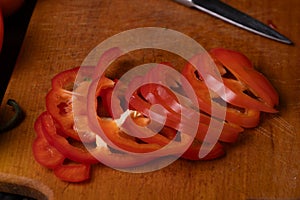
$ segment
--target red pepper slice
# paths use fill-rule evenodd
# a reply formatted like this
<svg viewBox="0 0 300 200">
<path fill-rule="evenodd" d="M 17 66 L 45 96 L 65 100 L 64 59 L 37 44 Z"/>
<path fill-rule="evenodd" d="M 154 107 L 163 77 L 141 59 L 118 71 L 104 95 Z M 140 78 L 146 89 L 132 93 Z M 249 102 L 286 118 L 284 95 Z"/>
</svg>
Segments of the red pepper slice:
<svg viewBox="0 0 300 200">
<path fill-rule="evenodd" d="M 185 76 L 193 88 L 197 96 L 199 103 L 200 110 L 201 110 L 209 114 L 211 114 L 211 106 L 212 104 L 217 108 L 220 110 L 224 110 L 225 109 L 226 114 L 226 118 L 225 119 L 229 122 L 236 124 L 243 127 L 248 128 L 254 127 L 258 125 L 260 116 L 260 111 L 256 109 L 240 108 L 235 106 L 231 106 L 227 105 L 227 107 L 225 107 L 218 103 L 214 101 L 211 101 L 211 97 L 207 87 L 204 82 L 197 77 L 197 74 L 195 74 L 196 70 L 195 69 L 191 64 L 187 64 L 184 68 L 182 72 L 184 76 Z M 213 117 L 217 117 L 219 116 L 215 116 Z"/>
<path fill-rule="evenodd" d="M 141 143 L 137 141 L 134 137 L 131 137 L 125 133 L 121 131 L 119 127 L 117 125 L 113 120 L 109 120 L 98 118 L 98 121 L 102 129 L 106 130 L 105 131 L 104 133 L 111 142 L 115 145 L 111 147 L 114 148 L 116 144 L 118 150 L 123 150 L 135 153 L 144 153 L 153 152 L 160 149 L 161 147 L 160 145 L 156 144 Z"/>
<path fill-rule="evenodd" d="M 80 68 L 81 67 L 76 67 L 71 69 L 63 71 L 57 74 L 53 77 L 51 81 L 52 89 L 61 89 L 69 91 L 72 91 L 74 86 L 74 83 L 76 79 L 76 77 Z"/>
<path fill-rule="evenodd" d="M 44 114 L 41 114 L 37 119 L 35 123 L 34 128 L 37 134 L 37 136 L 33 143 L 32 150 L 33 148 L 33 154 L 36 161 L 43 166 L 50 169 L 53 169 L 56 176 L 62 180 L 70 182 L 81 182 L 89 179 L 90 175 L 90 164 L 84 164 L 78 163 L 80 164 L 64 165 L 65 158 L 66 159 L 64 155 L 48 142 L 46 138 L 46 134 L 43 129 L 42 118 Z"/>
<path fill-rule="evenodd" d="M 273 113 L 277 112 L 274 108 L 274 103 L 269 104 L 268 102 L 272 101 L 269 95 L 266 94 L 268 88 L 270 88 L 266 78 L 256 71 L 251 65 L 250 61 L 243 56 L 236 52 L 223 50 L 219 49 L 215 49 L 211 51 L 212 56 L 214 56 L 214 60 L 221 64 L 218 64 L 219 71 L 223 67 L 222 71 L 226 72 L 222 74 L 223 78 L 222 79 L 223 83 L 216 79 L 212 78 L 210 79 L 211 85 L 215 85 L 218 90 L 218 85 L 224 84 L 225 91 L 224 94 L 217 93 L 222 99 L 231 104 L 237 106 L 244 108 L 252 109 L 256 109 L 260 111 L 268 112 Z M 199 59 L 205 59 L 200 57 L 195 61 L 201 63 L 203 67 L 206 67 Z M 251 93 L 253 94 L 251 96 L 245 93 Z M 242 78 L 239 77 L 239 74 L 242 74 Z M 221 65 L 225 62 L 226 66 Z M 242 58 L 244 58 L 244 62 L 242 62 Z M 214 90 L 214 87 L 209 88 Z"/>
<path fill-rule="evenodd" d="M 90 165 L 86 164 L 71 164 L 69 165 L 61 165 L 55 168 L 54 170 L 54 174 L 60 179 L 64 181 L 76 183 L 85 181 L 89 179 L 90 177 Z"/>
<path fill-rule="evenodd" d="M 35 132 L 37 133 L 37 136 L 33 143 L 32 148 L 34 157 L 37 162 L 43 166 L 50 169 L 53 169 L 62 164 L 65 159 L 65 158 L 56 148 L 49 144 L 49 143 L 45 137 L 44 133 L 42 128 L 41 117 L 38 117 L 34 125 Z"/>
<path fill-rule="evenodd" d="M 276 105 L 278 105 L 279 100 L 277 92 L 268 80 L 264 75 L 255 70 L 252 64 L 246 56 L 238 52 L 227 49 L 221 48 L 217 48 L 210 50 L 210 54 L 217 60 L 228 70 L 240 81 L 246 85 L 247 89 L 251 90 L 252 93 L 258 97 L 259 101 L 268 106 L 272 108 Z"/>
<path fill-rule="evenodd" d="M 58 128 L 60 129 L 63 134 L 74 139 L 78 141 L 89 142 L 95 142 L 95 135 L 91 133 L 92 134 L 79 135 L 74 129 L 74 119 L 72 109 L 72 97 L 73 93 L 74 83 L 76 79 L 79 67 L 73 69 L 64 71 L 56 75 L 52 80 L 52 89 L 48 93 L 46 97 L 46 104 L 47 110 L 51 115 L 54 119 L 57 124 Z M 85 72 L 89 73 L 90 68 L 88 68 Z M 89 77 L 89 75 L 86 76 Z"/>
<path fill-rule="evenodd" d="M 99 162 L 91 153 L 84 149 L 82 149 L 78 147 L 73 146 L 69 143 L 67 139 L 60 135 L 59 135 L 55 126 L 55 123 L 52 117 L 48 112 L 45 112 L 41 114 L 41 119 L 45 136 L 49 143 L 65 156 L 67 158 L 71 160 L 76 162 L 88 164 L 92 164 L 99 163 Z"/>
</svg>

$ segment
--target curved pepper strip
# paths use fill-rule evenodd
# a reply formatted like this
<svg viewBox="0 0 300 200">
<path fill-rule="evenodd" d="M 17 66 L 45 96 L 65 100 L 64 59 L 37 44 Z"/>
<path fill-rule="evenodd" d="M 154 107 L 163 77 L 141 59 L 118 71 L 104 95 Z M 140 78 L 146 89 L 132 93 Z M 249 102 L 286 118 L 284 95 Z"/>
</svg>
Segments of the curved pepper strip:
<svg viewBox="0 0 300 200">
<path fill-rule="evenodd" d="M 252 64 L 248 58 L 244 55 L 238 52 L 227 49 L 221 48 L 216 48 L 209 51 L 213 58 L 217 60 L 228 70 L 240 81 L 254 94 L 258 97 L 259 101 L 266 105 L 270 108 L 272 108 L 276 105 L 278 105 L 279 99 L 278 95 L 276 91 L 269 81 L 262 74 L 255 70 Z"/>
<path fill-rule="evenodd" d="M 38 117 L 36 121 L 35 120 L 34 128 L 37 135 L 37 136 L 34 141 L 32 147 L 34 157 L 37 162 L 43 166 L 50 169 L 53 169 L 57 167 L 63 163 L 65 159 L 65 156 L 60 153 L 56 148 L 49 144 L 49 143 L 45 137 L 42 125 L 41 117 Z"/>
<path fill-rule="evenodd" d="M 52 78 L 51 83 L 52 89 L 61 89 L 69 91 L 72 91 L 74 87 L 74 83 L 76 79 L 78 72 L 80 68 L 81 67 L 74 67 L 76 68 L 69 69 L 61 72 L 57 74 Z"/>
<path fill-rule="evenodd" d="M 98 106 L 98 102 L 97 97 L 101 95 L 102 90 L 114 87 L 113 81 L 103 76 L 99 81 L 93 81 L 90 87 L 91 90 L 97 88 L 95 93 L 96 97 L 92 98 L 90 95 L 89 99 L 94 101 L 95 108 L 88 102 L 88 108 L 89 116 L 92 117 L 94 116 L 99 124 L 104 133 L 106 137 L 105 140 L 111 147 L 121 151 L 125 151 L 137 153 L 146 153 L 155 151 L 161 148 L 161 146 L 156 144 L 142 144 L 136 141 L 134 137 L 129 137 L 126 133 L 122 132 L 115 121 L 111 119 L 103 119 L 97 115 L 96 111 Z M 111 96 L 109 97 L 104 97 L 106 103 L 112 101 L 108 100 Z M 115 105 L 113 106 L 121 111 L 120 105 Z M 93 127 L 99 127 L 94 121 Z M 111 92 L 108 92 L 107 95 L 111 95 Z M 95 130 L 96 134 L 100 130 Z M 88 94 L 93 94 L 92 92 Z M 91 121 L 93 124 L 93 119 Z M 109 112 L 111 112 L 110 110 L 109 108 Z M 101 138 L 101 132 L 100 135 Z M 103 93 L 102 96 L 103 98 Z"/>
<path fill-rule="evenodd" d="M 55 126 L 55 123 L 52 117 L 48 112 L 45 112 L 41 114 L 41 119 L 43 127 L 43 130 L 45 134 L 45 137 L 49 143 L 51 145 L 57 149 L 60 152 L 67 158 L 73 161 L 81 163 L 90 164 L 95 164 L 100 162 L 91 154 L 91 153 L 86 150 L 76 147 L 71 145 L 66 138 L 58 134 L 57 130 Z"/>
<path fill-rule="evenodd" d="M 266 78 L 262 77 L 258 77 L 259 73 L 252 67 L 245 67 L 239 64 L 240 59 L 235 59 L 236 54 L 228 54 L 226 50 L 221 51 L 215 48 L 215 51 L 211 51 L 212 56 L 214 56 L 214 60 L 219 60 L 219 56 L 222 60 L 218 61 L 223 64 L 222 61 L 226 63 L 225 69 L 217 72 L 213 70 L 213 67 L 209 61 L 211 60 L 211 57 L 205 54 L 198 55 L 191 59 L 191 61 L 188 65 L 194 64 L 201 67 L 201 73 L 197 69 L 199 84 L 209 85 L 209 90 L 214 92 L 221 98 L 228 103 L 237 106 L 244 108 L 251 109 L 255 109 L 261 111 L 273 113 L 277 112 L 273 107 L 275 105 L 268 105 L 261 97 L 265 98 L 267 101 L 269 98 L 265 91 L 261 90 L 267 85 L 257 85 L 265 83 Z M 257 95 L 258 99 L 250 96 L 244 93 L 246 91 L 250 91 Z M 222 85 L 224 88 L 224 92 L 220 90 Z M 218 76 L 222 73 L 222 80 Z M 243 78 L 241 78 L 237 75 L 242 74 Z M 218 65 L 219 71 L 222 66 Z M 229 55 L 224 59 L 224 56 Z M 215 55 L 217 51 L 219 54 Z M 246 59 L 244 63 L 248 61 Z M 228 72 L 232 72 L 231 74 Z M 224 71 L 227 73 L 222 72 Z"/>
<path fill-rule="evenodd" d="M 64 162 L 67 159 L 64 155 L 48 142 L 45 135 L 46 134 L 43 129 L 42 118 L 43 114 L 37 118 L 35 122 L 34 127 L 37 136 L 33 143 L 32 148 L 34 157 L 37 162 L 41 165 L 49 169 L 53 170 L 55 175 L 60 179 L 64 181 L 71 182 L 82 182 L 88 180 L 90 177 L 90 164 L 81 164 L 83 163 L 69 164 L 65 165 Z"/>
<path fill-rule="evenodd" d="M 60 179 L 64 181 L 75 183 L 83 182 L 84 181 L 89 180 L 90 176 L 91 166 L 88 164 L 84 164 L 80 163 L 78 164 L 60 165 L 54 169 L 54 174 Z"/>
<path fill-rule="evenodd" d="M 56 75 L 52 80 L 52 89 L 48 93 L 46 97 L 46 106 L 47 110 L 51 115 L 54 119 L 62 133 L 67 136 L 78 141 L 81 141 L 89 143 L 95 142 L 95 135 L 93 134 L 78 135 L 78 133 L 74 129 L 74 119 L 72 109 L 72 101 L 73 95 L 77 95 L 73 91 L 75 79 L 76 79 L 79 67 L 73 69 L 64 71 Z M 85 71 L 89 72 L 88 70 Z"/>
<path fill-rule="evenodd" d="M 233 123 L 246 128 L 250 128 L 255 127 L 258 125 L 260 117 L 260 111 L 256 109 L 249 109 L 232 107 L 228 106 L 226 107 L 216 102 L 212 101 L 211 100 L 210 94 L 205 83 L 198 78 L 195 73 L 195 69 L 192 65 L 188 64 L 184 67 L 184 68 L 182 72 L 186 78 L 187 78 L 191 85 L 193 87 L 198 99 L 199 103 L 200 110 L 201 110 L 209 114 L 211 114 L 211 104 L 214 104 L 218 109 L 223 110 L 225 109 L 226 115 L 226 121 Z M 218 119 L 218 116 L 214 116 L 212 117 L 217 117 Z"/>
</svg>

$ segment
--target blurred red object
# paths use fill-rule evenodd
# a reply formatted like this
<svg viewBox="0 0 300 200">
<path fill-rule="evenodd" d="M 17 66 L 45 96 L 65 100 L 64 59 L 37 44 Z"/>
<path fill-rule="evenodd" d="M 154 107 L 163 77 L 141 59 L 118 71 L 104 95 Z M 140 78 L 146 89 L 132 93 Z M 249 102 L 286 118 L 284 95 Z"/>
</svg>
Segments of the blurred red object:
<svg viewBox="0 0 300 200">
<path fill-rule="evenodd" d="M 4 34 L 4 30 L 3 17 L 1 9 L 0 10 L 0 52 L 1 52 L 3 41 Z"/>
<path fill-rule="evenodd" d="M 4 17 L 7 16 L 11 15 L 18 11 L 24 3 L 24 0 L 0 0 L 0 7 L 2 11 L 2 13 Z"/>
</svg>

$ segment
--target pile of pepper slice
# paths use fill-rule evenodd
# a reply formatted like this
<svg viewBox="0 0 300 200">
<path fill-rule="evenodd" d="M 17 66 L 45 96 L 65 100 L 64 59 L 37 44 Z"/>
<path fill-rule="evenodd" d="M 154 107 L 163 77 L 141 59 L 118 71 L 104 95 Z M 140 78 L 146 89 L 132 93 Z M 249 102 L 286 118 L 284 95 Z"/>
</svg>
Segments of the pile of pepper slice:
<svg viewBox="0 0 300 200">
<path fill-rule="evenodd" d="M 37 162 L 43 166 L 54 171 L 55 175 L 62 180 L 70 182 L 80 182 L 88 180 L 90 176 L 91 165 L 96 164 L 100 162 L 115 168 L 128 168 L 141 165 L 162 156 L 177 155 L 182 158 L 192 160 L 209 160 L 221 157 L 226 153 L 222 143 L 232 143 L 236 141 L 240 133 L 246 128 L 252 128 L 258 125 L 261 112 L 276 113 L 275 107 L 278 103 L 278 95 L 271 84 L 262 74 L 255 70 L 249 59 L 242 54 L 228 49 L 218 48 L 208 52 L 216 65 L 221 78 L 221 82 L 211 77 L 209 85 L 191 63 L 201 63 L 205 58 L 197 56 L 180 71 L 196 94 L 196 102 L 191 100 L 188 92 L 183 95 L 179 95 L 163 85 L 155 83 L 142 84 L 131 93 L 124 93 L 127 109 L 123 105 L 124 98 L 114 94 L 114 90 L 119 81 L 110 79 L 104 76 L 100 77 L 95 83 L 85 79 L 80 85 L 74 85 L 80 68 L 75 68 L 61 72 L 52 79 L 52 87 L 46 97 L 46 110 L 37 119 L 34 126 L 37 136 L 33 144 L 33 154 Z M 72 98 L 80 99 L 79 90 L 89 90 L 93 85 L 96 89 L 95 96 L 88 96 L 89 104 L 83 104 L 80 117 L 74 117 Z M 207 131 L 217 132 L 216 127 L 210 127 L 212 122 L 222 128 L 215 143 L 209 144 L 210 139 Z M 154 77 L 159 67 L 140 77 L 136 77 L 133 81 L 135 86 L 147 79 Z M 136 154 L 145 154 L 157 151 L 174 142 L 157 156 L 132 156 L 129 152 Z M 224 119 L 219 117 L 217 112 L 212 112 L 212 105 L 224 112 Z M 193 132 L 193 119 L 198 119 L 195 135 L 191 138 L 189 132 Z M 207 146 L 207 152 L 205 156 L 199 158 L 199 151 Z M 81 127 L 75 126 L 76 119 L 82 122 L 90 122 Z M 117 123 L 123 113 L 128 113 L 123 120 L 129 123 Z M 104 139 L 97 129 L 98 125 L 103 131 Z M 159 111 L 153 112 L 154 105 L 159 105 Z M 223 93 L 219 92 L 220 84 L 225 88 Z M 187 91 L 186 87 L 182 85 L 178 90 Z M 119 112 L 116 116 L 112 107 Z M 88 83 L 89 87 L 82 87 Z M 187 102 L 183 106 L 181 102 Z M 154 127 L 162 127 L 158 130 Z M 183 148 L 187 143 L 187 147 Z"/>
</svg>

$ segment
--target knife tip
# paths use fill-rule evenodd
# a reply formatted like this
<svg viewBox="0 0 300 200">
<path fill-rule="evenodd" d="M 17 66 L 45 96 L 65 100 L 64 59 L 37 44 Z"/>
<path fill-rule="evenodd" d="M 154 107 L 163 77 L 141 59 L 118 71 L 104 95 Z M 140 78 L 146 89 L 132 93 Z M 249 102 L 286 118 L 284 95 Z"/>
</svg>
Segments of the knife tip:
<svg viewBox="0 0 300 200">
<path fill-rule="evenodd" d="M 286 44 L 290 45 L 294 45 L 294 44 L 291 40 L 287 40 L 286 43 Z"/>
<path fill-rule="evenodd" d="M 294 42 L 293 42 L 287 38 L 283 38 L 285 39 L 276 39 L 279 41 L 288 45 L 294 45 Z"/>
</svg>

